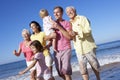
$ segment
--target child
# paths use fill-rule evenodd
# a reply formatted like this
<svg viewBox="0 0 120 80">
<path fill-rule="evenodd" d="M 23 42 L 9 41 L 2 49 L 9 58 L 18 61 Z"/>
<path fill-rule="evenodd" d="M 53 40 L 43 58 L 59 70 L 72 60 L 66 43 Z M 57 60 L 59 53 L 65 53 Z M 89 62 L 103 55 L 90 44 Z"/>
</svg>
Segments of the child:
<svg viewBox="0 0 120 80">
<path fill-rule="evenodd" d="M 49 37 L 49 39 L 46 38 L 46 40 L 52 40 L 52 45 L 55 52 L 57 52 L 56 45 L 56 34 L 54 30 L 52 28 L 53 25 L 57 23 L 53 20 L 52 19 L 49 15 L 48 11 L 46 9 L 42 9 L 41 11 L 40 9 L 40 16 L 43 20 L 43 25 L 44 31 L 47 37 Z"/>
<path fill-rule="evenodd" d="M 49 69 L 46 65 L 45 62 L 45 58 L 43 54 L 43 47 L 39 41 L 38 40 L 34 40 L 30 45 L 30 46 L 32 50 L 35 55 L 34 56 L 34 60 L 32 64 L 24 70 L 20 72 L 19 73 L 19 74 L 23 74 L 33 67 L 35 66 L 36 68 L 37 75 L 37 79 L 35 80 L 52 80 L 51 73 Z"/>
</svg>

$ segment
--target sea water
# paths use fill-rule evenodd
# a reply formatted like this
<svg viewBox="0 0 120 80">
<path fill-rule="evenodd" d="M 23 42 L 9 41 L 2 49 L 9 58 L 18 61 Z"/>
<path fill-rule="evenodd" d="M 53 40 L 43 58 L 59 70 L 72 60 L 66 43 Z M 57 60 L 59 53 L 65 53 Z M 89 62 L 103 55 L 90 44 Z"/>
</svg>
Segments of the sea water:
<svg viewBox="0 0 120 80">
<path fill-rule="evenodd" d="M 101 66 L 105 64 L 107 64 L 115 62 L 120 62 L 120 40 L 115 41 L 106 43 L 96 45 L 98 46 L 98 47 L 96 51 L 96 55 Z M 17 78 L 17 79 L 16 78 L 15 74 L 16 75 L 17 75 L 19 71 L 20 71 L 26 68 L 26 64 L 25 60 L 21 60 L 21 61 L 14 62 L 6 64 L 0 65 L 0 80 L 19 80 L 24 80 L 22 79 L 26 77 L 24 76 L 29 76 L 29 72 L 22 76 L 16 76 L 18 77 L 23 77 L 20 79 Z M 74 48 L 72 51 L 72 58 L 71 62 L 73 71 L 75 71 L 79 69 L 78 62 L 76 56 Z M 57 75 L 56 68 L 55 70 L 55 66 L 53 63 L 53 75 Z M 26 78 L 25 80 L 27 80 Z"/>
</svg>

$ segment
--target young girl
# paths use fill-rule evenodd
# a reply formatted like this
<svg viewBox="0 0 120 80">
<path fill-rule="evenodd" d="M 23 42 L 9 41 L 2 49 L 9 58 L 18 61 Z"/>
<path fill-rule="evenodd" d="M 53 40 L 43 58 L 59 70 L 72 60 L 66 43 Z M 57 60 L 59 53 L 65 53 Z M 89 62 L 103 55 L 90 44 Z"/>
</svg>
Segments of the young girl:
<svg viewBox="0 0 120 80">
<path fill-rule="evenodd" d="M 52 26 L 57 23 L 53 20 L 52 19 L 50 15 L 49 17 L 49 14 L 47 10 L 46 9 L 42 9 L 41 11 L 40 9 L 40 16 L 43 20 L 43 25 L 44 31 L 47 37 L 49 37 L 50 41 L 51 39 L 52 41 L 53 50 L 56 52 L 57 52 L 56 45 L 56 34 L 54 30 L 53 28 L 52 30 Z M 44 39 L 48 40 L 48 38 L 46 38 Z M 49 43 L 50 43 L 50 42 L 49 41 Z"/>
<path fill-rule="evenodd" d="M 34 40 L 30 45 L 31 48 L 34 54 L 34 60 L 32 64 L 24 70 L 20 72 L 19 73 L 19 74 L 23 74 L 29 70 L 33 67 L 35 66 L 36 68 L 37 74 L 37 78 L 35 79 L 40 80 L 52 80 L 51 73 L 50 69 L 46 66 L 45 62 L 45 58 L 43 54 L 43 47 L 39 41 L 38 40 Z"/>
</svg>

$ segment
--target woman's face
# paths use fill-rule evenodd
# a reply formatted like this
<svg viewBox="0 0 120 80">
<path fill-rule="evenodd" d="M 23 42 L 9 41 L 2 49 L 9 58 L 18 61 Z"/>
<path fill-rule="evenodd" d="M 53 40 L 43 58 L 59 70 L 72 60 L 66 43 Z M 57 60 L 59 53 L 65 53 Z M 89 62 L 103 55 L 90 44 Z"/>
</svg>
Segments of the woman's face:
<svg viewBox="0 0 120 80">
<path fill-rule="evenodd" d="M 38 28 L 35 23 L 31 23 L 31 25 L 30 26 L 33 32 L 37 32 L 38 30 Z"/>
<path fill-rule="evenodd" d="M 23 40 L 27 40 L 30 39 L 30 35 L 25 31 L 23 32 L 22 33 L 22 37 L 25 39 Z"/>
</svg>

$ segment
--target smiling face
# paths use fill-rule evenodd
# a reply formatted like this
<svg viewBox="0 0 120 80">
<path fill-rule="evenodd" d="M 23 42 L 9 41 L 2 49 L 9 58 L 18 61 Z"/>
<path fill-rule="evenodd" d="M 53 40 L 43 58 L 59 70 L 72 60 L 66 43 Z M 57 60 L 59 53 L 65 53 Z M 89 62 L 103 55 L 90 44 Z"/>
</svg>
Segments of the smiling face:
<svg viewBox="0 0 120 80">
<path fill-rule="evenodd" d="M 32 31 L 35 33 L 38 31 L 37 26 L 35 23 L 31 23 L 30 28 L 31 26 Z"/>
<path fill-rule="evenodd" d="M 31 45 L 30 47 L 34 54 L 38 52 L 37 48 L 35 46 Z"/>
<path fill-rule="evenodd" d="M 56 19 L 57 20 L 61 20 L 62 18 L 63 12 L 62 8 L 58 7 L 54 9 L 54 16 Z"/>
<path fill-rule="evenodd" d="M 66 9 L 66 13 L 70 19 L 74 19 L 75 15 L 76 17 L 76 13 L 75 9 L 74 9 L 70 7 L 69 7 L 67 8 Z"/>
<path fill-rule="evenodd" d="M 29 31 L 24 29 L 22 32 L 22 36 L 24 40 L 29 40 L 30 39 L 30 35 Z"/>
</svg>

